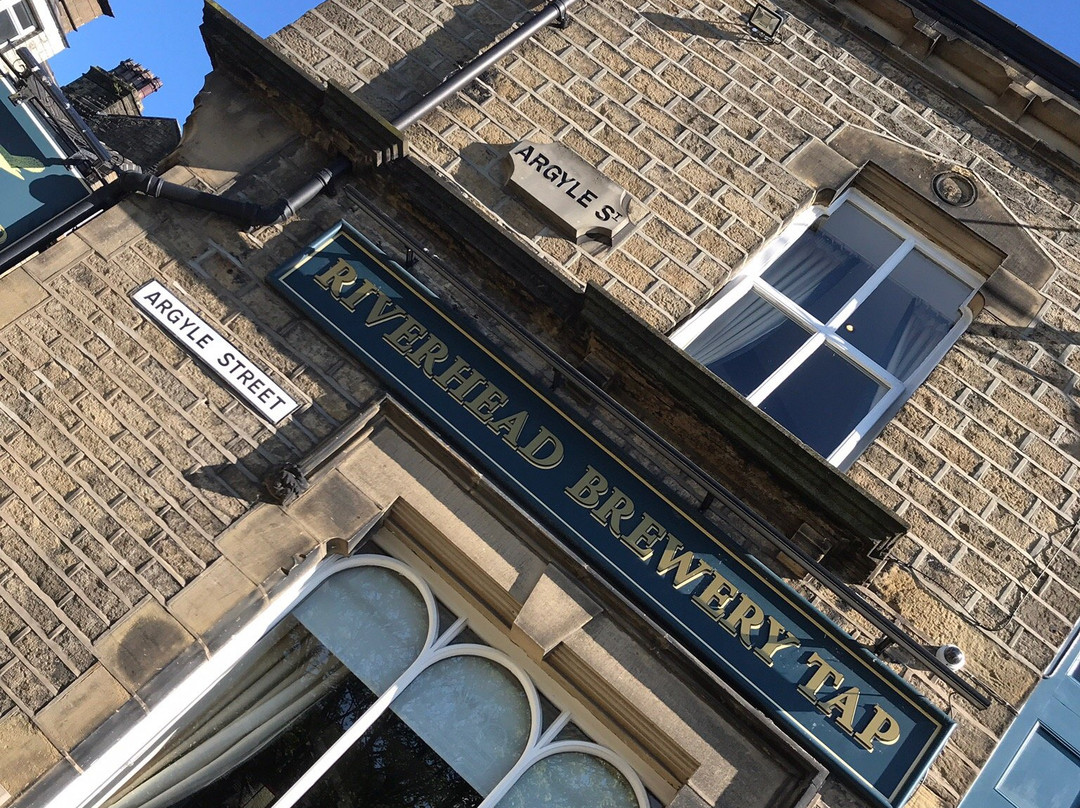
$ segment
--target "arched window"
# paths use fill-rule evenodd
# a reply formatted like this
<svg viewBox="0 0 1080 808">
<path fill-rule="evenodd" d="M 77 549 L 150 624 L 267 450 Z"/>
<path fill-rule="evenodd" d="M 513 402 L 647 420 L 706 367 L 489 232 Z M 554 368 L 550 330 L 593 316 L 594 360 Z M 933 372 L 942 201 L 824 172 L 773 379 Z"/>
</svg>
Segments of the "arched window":
<svg viewBox="0 0 1080 808">
<path fill-rule="evenodd" d="M 516 805 L 543 792 L 552 807 L 586 804 L 612 808 L 646 808 L 645 792 L 634 772 L 609 750 L 586 741 L 557 739 L 571 717 L 564 712 L 544 725 L 541 697 L 527 674 L 500 651 L 472 642 L 460 642 L 467 621 L 445 616 L 423 579 L 400 561 L 367 554 L 344 560 L 200 700 L 190 714 L 198 716 L 163 742 L 125 787 L 104 804 L 112 808 L 285 808 L 333 805 L 339 808 L 466 808 Z"/>
<path fill-rule="evenodd" d="M 497 803 L 498 808 L 530 808 L 541 804 L 548 808 L 578 808 L 586 804 L 590 808 L 620 808 L 637 804 L 642 795 L 635 793 L 635 778 L 624 773 L 617 764 L 607 759 L 607 750 L 590 744 L 560 742 L 554 745 L 522 774 Z"/>
</svg>

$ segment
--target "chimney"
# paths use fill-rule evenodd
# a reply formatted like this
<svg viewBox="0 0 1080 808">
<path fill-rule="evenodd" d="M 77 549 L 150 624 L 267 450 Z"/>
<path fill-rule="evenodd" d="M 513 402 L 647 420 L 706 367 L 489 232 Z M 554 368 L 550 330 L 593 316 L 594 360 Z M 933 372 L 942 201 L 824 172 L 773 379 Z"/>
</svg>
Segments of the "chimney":
<svg viewBox="0 0 1080 808">
<path fill-rule="evenodd" d="M 126 59 L 110 72 L 117 78 L 134 88 L 141 100 L 145 98 L 152 93 L 161 88 L 163 84 L 161 79 L 155 76 L 152 72 L 130 59 Z"/>
</svg>

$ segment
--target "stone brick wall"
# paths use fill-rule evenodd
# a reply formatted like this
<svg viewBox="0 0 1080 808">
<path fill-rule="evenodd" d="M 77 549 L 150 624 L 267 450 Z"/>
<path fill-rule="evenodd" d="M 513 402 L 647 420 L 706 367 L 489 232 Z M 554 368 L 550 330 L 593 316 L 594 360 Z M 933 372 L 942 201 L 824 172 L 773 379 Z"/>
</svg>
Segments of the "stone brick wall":
<svg viewBox="0 0 1080 808">
<path fill-rule="evenodd" d="M 911 76 L 847 29 L 836 28 L 812 2 L 782 4 L 791 15 L 780 41 L 768 44 L 748 39 L 743 21 L 750 3 L 616 2 L 575 5 L 566 29 L 548 28 L 484 76 L 480 89 L 463 93 L 409 130 L 413 153 L 464 189 L 497 219 L 526 237 L 545 258 L 579 283 L 595 281 L 659 330 L 667 331 L 715 293 L 744 260 L 810 199 L 814 191 L 790 172 L 786 161 L 811 138 L 826 140 L 846 124 L 863 127 L 970 170 L 991 189 L 1057 267 L 1041 291 L 1045 302 L 1033 327 L 1008 326 L 985 311 L 849 474 L 912 526 L 866 584 L 882 605 L 931 642 L 955 641 L 968 651 L 969 669 L 995 699 L 990 710 L 975 712 L 921 673 L 923 687 L 950 706 L 962 725 L 919 797 L 926 805 L 955 803 L 1080 613 L 1077 471 L 1080 466 L 1080 422 L 1076 397 L 1080 300 L 1077 183 L 967 111 L 960 98 Z M 327 0 L 273 40 L 314 73 L 340 82 L 389 117 L 407 107 L 423 92 L 529 15 L 526 7 L 503 0 L 409 3 Z M 635 231 L 615 250 L 572 245 L 502 188 L 508 146 L 523 138 L 559 140 L 633 194 Z"/>
<path fill-rule="evenodd" d="M 483 78 L 483 92 L 464 93 L 409 130 L 413 153 L 458 185 L 577 284 L 592 280 L 664 333 L 714 294 L 747 257 L 811 199 L 814 190 L 793 174 L 789 158 L 801 146 L 852 123 L 964 166 L 990 187 L 1055 264 L 1040 315 L 1031 328 L 1006 325 L 985 311 L 849 474 L 912 526 L 865 583 L 867 594 L 929 642 L 954 641 L 968 652 L 970 673 L 994 696 L 991 709 L 976 712 L 924 673 L 907 673 L 959 719 L 959 729 L 914 802 L 920 808 L 955 804 L 1080 612 L 1080 542 L 1077 529 L 1080 428 L 1076 400 L 1080 298 L 1077 184 L 966 111 L 956 99 L 919 81 L 819 14 L 811 1 L 783 5 L 793 15 L 776 44 L 746 39 L 743 3 L 609 3 L 575 5 L 567 29 L 547 29 Z M 266 470 L 303 456 L 368 403 L 377 392 L 355 366 L 261 283 L 262 277 L 342 216 L 358 222 L 364 213 L 342 196 L 315 201 L 290 223 L 241 234 L 226 221 L 151 201 L 126 202 L 0 281 L 0 786 L 15 795 L 58 760 L 78 768 L 86 735 L 183 649 L 198 648 L 216 617 L 255 590 L 276 562 L 246 566 L 227 527 L 256 500 Z M 274 39 L 303 66 L 343 83 L 387 115 L 399 111 L 529 13 L 522 5 L 496 0 L 469 3 L 328 0 Z M 637 228 L 615 249 L 572 245 L 504 190 L 506 148 L 522 138 L 560 140 L 632 193 Z M 326 160 L 267 114 L 251 123 L 231 109 L 223 122 L 205 111 L 170 179 L 213 191 L 231 188 L 262 202 L 295 185 Z M 301 401 L 301 411 L 278 429 L 266 425 L 222 388 L 127 301 L 130 292 L 153 277 L 169 286 Z M 848 618 L 830 599 L 807 585 L 805 593 L 840 621 Z M 849 627 L 862 639 L 876 639 L 852 620 Z"/>
<path fill-rule="evenodd" d="M 262 283 L 262 276 L 343 214 L 322 200 L 309 206 L 304 219 L 242 235 L 218 217 L 146 199 L 115 207 L 0 281 L 0 629 L 0 805 L 62 760 L 68 769 L 88 762 L 78 745 L 180 652 L 197 649 L 213 625 L 296 550 L 284 548 L 281 560 L 264 548 L 254 548 L 272 560 L 246 565 L 243 549 L 222 536 L 226 528 L 260 499 L 263 476 L 275 466 L 300 459 L 366 405 L 375 388 Z M 276 428 L 258 418 L 131 303 L 128 295 L 151 278 L 159 280 L 270 374 L 302 405 L 300 411 Z M 311 173 L 321 156 L 290 142 L 290 155 L 257 165 L 259 189 L 273 198 Z M 236 175 L 199 161 L 193 170 L 174 168 L 167 179 L 212 191 L 233 184 Z M 295 137 L 282 126 L 280 137 Z"/>
</svg>

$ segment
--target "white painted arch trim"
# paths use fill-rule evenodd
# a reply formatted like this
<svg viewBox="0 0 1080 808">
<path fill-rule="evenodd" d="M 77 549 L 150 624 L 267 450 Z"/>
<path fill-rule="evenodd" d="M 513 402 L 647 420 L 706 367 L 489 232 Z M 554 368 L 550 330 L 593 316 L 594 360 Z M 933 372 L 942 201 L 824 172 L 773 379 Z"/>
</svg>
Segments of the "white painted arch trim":
<svg viewBox="0 0 1080 808">
<path fill-rule="evenodd" d="M 409 565 L 387 556 L 371 554 L 345 557 L 329 557 L 294 568 L 291 579 L 273 596 L 267 606 L 236 632 L 212 657 L 185 676 L 156 706 L 124 733 L 78 777 L 39 804 L 44 808 L 98 808 L 138 771 L 140 765 L 159 751 L 199 702 L 269 632 L 322 583 L 334 574 L 358 567 L 379 567 L 398 573 L 416 588 L 425 603 L 429 625 L 424 645 L 417 658 L 347 732 L 275 804 L 274 808 L 288 808 L 389 706 L 411 681 L 437 662 L 456 656 L 470 655 L 485 658 L 505 667 L 522 685 L 531 711 L 529 738 L 520 758 L 482 803 L 481 808 L 493 806 L 530 765 L 543 758 L 564 751 L 577 751 L 603 758 L 625 776 L 633 788 L 639 808 L 648 808 L 648 798 L 640 777 L 618 754 L 602 746 L 588 742 L 551 740 L 572 718 L 564 711 L 542 736 L 541 698 L 529 674 L 504 653 L 489 646 L 468 643 L 450 644 L 467 625 L 464 616 L 439 633 L 437 601 L 426 581 Z"/>
</svg>

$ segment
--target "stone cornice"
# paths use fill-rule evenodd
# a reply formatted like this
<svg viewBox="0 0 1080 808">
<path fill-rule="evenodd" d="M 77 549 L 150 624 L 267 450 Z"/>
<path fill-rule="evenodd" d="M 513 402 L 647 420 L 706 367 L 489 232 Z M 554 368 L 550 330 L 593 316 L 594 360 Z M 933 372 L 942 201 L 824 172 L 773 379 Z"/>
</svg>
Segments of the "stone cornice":
<svg viewBox="0 0 1080 808">
<path fill-rule="evenodd" d="M 256 86 L 275 102 L 275 109 L 303 134 L 314 138 L 330 151 L 336 151 L 346 156 L 356 165 L 380 165 L 407 154 L 407 143 L 402 133 L 343 87 L 333 82 L 325 83 L 309 75 L 212 0 L 205 0 L 201 32 L 214 69 L 224 71 L 240 79 L 242 84 Z"/>
<path fill-rule="evenodd" d="M 949 97 L 987 125 L 1006 135 L 1035 156 L 1075 180 L 1080 181 L 1080 101 L 1055 87 L 1047 80 L 1012 61 L 990 43 L 954 29 L 901 0 L 805 0 L 832 23 L 864 40 L 867 44 Z"/>
</svg>

